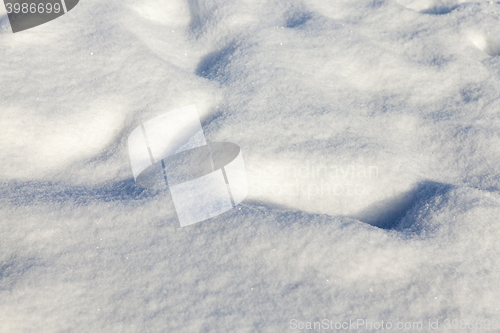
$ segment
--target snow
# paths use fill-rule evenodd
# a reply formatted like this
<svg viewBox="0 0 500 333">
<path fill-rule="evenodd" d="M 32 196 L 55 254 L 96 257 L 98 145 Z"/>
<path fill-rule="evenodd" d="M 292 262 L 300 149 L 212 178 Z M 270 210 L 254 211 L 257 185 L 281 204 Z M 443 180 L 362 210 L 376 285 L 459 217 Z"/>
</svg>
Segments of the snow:
<svg viewBox="0 0 500 333">
<path fill-rule="evenodd" d="M 337 0 L 273 1 L 253 0 L 180 0 L 106 1 L 82 0 L 73 10 L 52 22 L 12 35 L 4 12 L 0 13 L 0 279 L 0 332 L 157 332 L 279 332 L 302 331 L 291 323 L 364 321 L 393 323 L 422 322 L 422 331 L 435 331 L 428 323 L 439 321 L 439 329 L 445 330 L 446 320 L 500 323 L 499 287 L 500 145 L 500 3 L 495 1 Z M 234 209 L 201 223 L 181 228 L 170 193 L 136 187 L 128 154 L 127 137 L 141 124 L 169 111 L 195 104 L 208 142 L 233 142 L 241 147 L 249 185 L 249 197 Z M 360 331 L 381 331 L 363 326 Z"/>
</svg>

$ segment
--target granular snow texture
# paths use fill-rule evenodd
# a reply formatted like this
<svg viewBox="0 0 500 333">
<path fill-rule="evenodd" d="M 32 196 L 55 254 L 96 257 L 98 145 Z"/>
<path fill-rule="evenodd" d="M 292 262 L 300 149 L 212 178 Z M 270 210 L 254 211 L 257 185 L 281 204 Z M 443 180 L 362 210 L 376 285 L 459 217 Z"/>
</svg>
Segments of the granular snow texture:
<svg viewBox="0 0 500 333">
<path fill-rule="evenodd" d="M 308 331 L 335 331 L 335 323 L 364 323 L 351 331 L 380 332 L 376 323 L 418 325 L 398 331 L 435 332 L 434 322 L 442 332 L 456 319 L 458 331 L 472 331 L 490 324 L 489 331 L 500 330 L 500 82 L 500 2 L 481 1 L 385 0 L 268 0 L 82 0 L 73 10 L 53 21 L 13 35 L 1 3 L 0 18 L 0 332 L 302 332 L 315 322 L 323 324 Z M 208 142 L 234 142 L 242 148 L 249 184 L 249 196 L 237 208 L 204 222 L 181 228 L 169 192 L 143 189 L 135 186 L 128 154 L 127 139 L 132 130 L 148 119 L 193 103 L 197 107 Z"/>
</svg>

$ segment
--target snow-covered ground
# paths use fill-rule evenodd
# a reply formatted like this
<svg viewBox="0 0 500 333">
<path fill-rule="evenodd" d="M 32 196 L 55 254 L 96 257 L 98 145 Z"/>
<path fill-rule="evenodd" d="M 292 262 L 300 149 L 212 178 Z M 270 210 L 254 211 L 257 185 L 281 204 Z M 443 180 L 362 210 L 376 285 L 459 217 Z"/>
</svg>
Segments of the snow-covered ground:
<svg viewBox="0 0 500 333">
<path fill-rule="evenodd" d="M 294 332 L 320 321 L 315 331 L 333 331 L 348 322 L 364 323 L 357 331 L 379 332 L 381 321 L 394 327 L 422 322 L 422 328 L 404 328 L 398 331 L 425 332 L 446 331 L 473 331 L 490 323 L 489 331 L 499 331 L 500 323 L 500 52 L 500 1 L 324 0 L 107 0 L 83 0 L 69 13 L 49 23 L 12 35 L 1 3 L 0 30 L 0 332 Z M 250 189 L 247 199 L 235 209 L 208 221 L 181 228 L 169 193 L 135 187 L 127 149 L 128 134 L 142 122 L 173 109 L 196 103 L 208 141 L 233 142 L 242 148 Z"/>
</svg>

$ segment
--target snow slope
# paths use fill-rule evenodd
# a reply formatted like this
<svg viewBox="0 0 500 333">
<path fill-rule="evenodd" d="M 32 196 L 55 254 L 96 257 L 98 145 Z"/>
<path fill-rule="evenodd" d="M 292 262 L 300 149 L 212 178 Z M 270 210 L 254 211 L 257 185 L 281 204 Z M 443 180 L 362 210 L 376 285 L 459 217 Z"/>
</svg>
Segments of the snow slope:
<svg viewBox="0 0 500 333">
<path fill-rule="evenodd" d="M 12 35 L 4 13 L 0 13 L 0 209 L 0 332 L 285 332 L 301 330 L 293 324 L 324 320 L 423 323 L 422 331 L 434 332 L 427 324 L 439 320 L 439 328 L 444 331 L 446 320 L 500 321 L 499 253 L 500 176 L 500 3 L 487 1 L 345 0 L 268 1 L 258 0 L 180 0 L 106 1 L 82 0 L 71 12 L 49 23 Z M 127 150 L 127 135 L 144 120 L 192 103 L 197 106 L 208 141 L 235 142 L 242 148 L 250 189 L 248 199 L 236 209 L 196 225 L 180 229 L 171 197 L 166 192 L 140 189 L 134 183 Z M 359 331 L 381 331 L 363 327 Z"/>
</svg>

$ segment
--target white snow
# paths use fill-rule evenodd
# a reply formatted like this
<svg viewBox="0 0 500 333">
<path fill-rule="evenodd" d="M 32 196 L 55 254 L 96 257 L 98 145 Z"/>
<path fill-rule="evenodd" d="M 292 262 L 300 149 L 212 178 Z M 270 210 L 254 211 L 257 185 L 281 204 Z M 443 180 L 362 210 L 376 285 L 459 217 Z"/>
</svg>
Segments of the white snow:
<svg viewBox="0 0 500 333">
<path fill-rule="evenodd" d="M 428 323 L 439 321 L 439 329 L 444 331 L 448 320 L 467 321 L 470 332 L 487 321 L 500 323 L 500 242 L 500 1 L 339 0 L 197 0 L 84 0 L 58 20 L 12 35 L 1 3 L 0 23 L 0 332 L 277 332 L 302 331 L 296 323 L 363 321 L 401 323 L 422 322 L 422 332 L 436 332 Z M 209 220 L 181 229 L 170 194 L 136 187 L 128 155 L 127 136 L 142 123 L 171 110 L 195 104 L 208 142 L 234 142 L 241 147 L 248 177 L 249 195 L 237 208 Z M 382 331 L 363 326 L 358 331 Z"/>
</svg>

